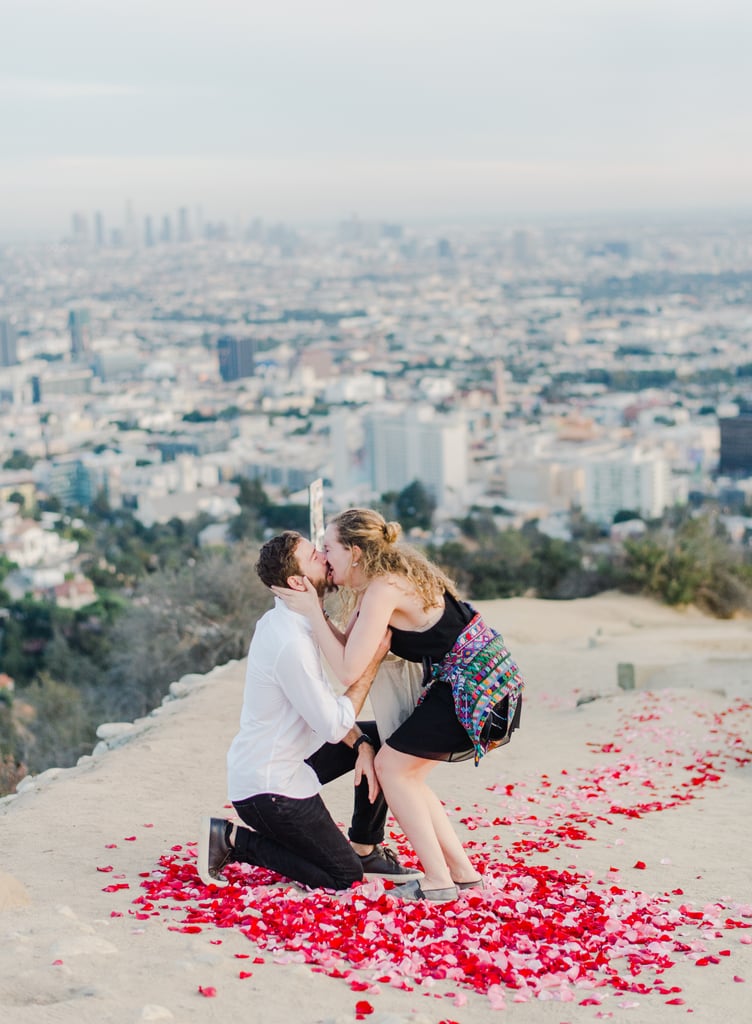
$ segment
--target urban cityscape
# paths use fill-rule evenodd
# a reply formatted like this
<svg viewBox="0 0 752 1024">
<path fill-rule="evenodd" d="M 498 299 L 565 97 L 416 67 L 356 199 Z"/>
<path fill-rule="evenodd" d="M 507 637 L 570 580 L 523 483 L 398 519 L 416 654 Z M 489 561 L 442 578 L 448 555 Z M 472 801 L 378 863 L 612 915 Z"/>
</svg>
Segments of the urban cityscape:
<svg viewBox="0 0 752 1024">
<path fill-rule="evenodd" d="M 738 223 L 571 223 L 547 227 L 421 228 L 349 218 L 327 230 L 253 221 L 237 229 L 185 208 L 138 226 L 129 204 L 122 226 L 107 231 L 101 214 L 74 213 L 69 237 L 55 246 L 6 247 L 0 257 L 0 496 L 3 500 L 1 551 L 17 567 L 3 583 L 11 595 L 79 589 L 73 601 L 91 600 L 92 590 L 76 571 L 75 545 L 56 536 L 51 515 L 37 524 L 20 515 L 40 494 L 56 496 L 64 506 L 86 508 L 102 493 L 112 508 L 127 507 L 145 525 L 209 514 L 205 543 L 224 543 L 228 520 L 237 513 L 237 477 L 256 479 L 274 498 L 306 503 L 309 483 L 323 478 L 327 511 L 372 502 L 417 480 L 433 498 L 435 537 L 451 537 L 454 520 L 472 508 L 488 508 L 502 525 L 534 520 L 549 535 L 567 538 L 572 508 L 606 531 L 618 516 L 637 532 L 673 507 L 723 496 L 727 528 L 737 543 L 749 536 L 752 489 L 752 224 Z"/>
<path fill-rule="evenodd" d="M 752 690 L 752 250 L 751 5 L 689 2 L 381 3 L 103 3 L 6 0 L 0 90 L 0 902 L 8 955 L 0 957 L 0 1005 L 14 1022 L 236 1020 L 257 1008 L 266 1023 L 483 1024 L 503 1009 L 517 1021 L 664 1020 L 669 1006 L 703 1021 L 740 1017 L 752 965 L 749 838 Z"/>
</svg>

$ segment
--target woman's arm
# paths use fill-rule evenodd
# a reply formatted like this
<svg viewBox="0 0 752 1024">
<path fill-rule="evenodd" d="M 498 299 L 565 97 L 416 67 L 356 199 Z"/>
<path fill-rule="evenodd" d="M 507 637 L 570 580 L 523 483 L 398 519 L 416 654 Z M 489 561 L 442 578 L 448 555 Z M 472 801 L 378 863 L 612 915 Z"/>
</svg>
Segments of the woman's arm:
<svg viewBox="0 0 752 1024">
<path fill-rule="evenodd" d="M 330 630 L 340 643 L 344 645 L 346 641 L 346 633 L 341 631 L 335 624 L 332 619 L 326 611 L 324 611 L 324 617 Z"/>
<path fill-rule="evenodd" d="M 343 684 L 348 685 L 361 676 L 376 652 L 401 595 L 400 590 L 386 579 L 376 579 L 369 584 L 362 596 L 358 613 L 343 643 L 339 631 L 335 634 L 325 617 L 315 590 L 308 580 L 304 578 L 306 590 L 302 592 L 275 587 L 271 588 L 291 609 L 305 615 L 308 619 L 321 652 L 337 677 Z"/>
</svg>

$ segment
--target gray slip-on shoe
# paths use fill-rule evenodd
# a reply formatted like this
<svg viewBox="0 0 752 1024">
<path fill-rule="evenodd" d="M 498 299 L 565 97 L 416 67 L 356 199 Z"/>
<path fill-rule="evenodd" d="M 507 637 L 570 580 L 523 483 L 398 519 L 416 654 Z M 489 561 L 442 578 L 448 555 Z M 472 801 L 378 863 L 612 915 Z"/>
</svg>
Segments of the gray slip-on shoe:
<svg viewBox="0 0 752 1024">
<path fill-rule="evenodd" d="M 473 881 L 455 883 L 459 891 L 460 890 L 469 890 L 474 889 L 483 890 L 486 888 L 484 879 L 482 876 L 478 879 Z"/>
<path fill-rule="evenodd" d="M 423 900 L 440 903 L 445 903 L 457 900 L 459 893 L 456 885 L 445 888 L 423 890 L 418 881 L 413 881 L 395 887 L 388 891 L 389 896 L 412 901 Z"/>
</svg>

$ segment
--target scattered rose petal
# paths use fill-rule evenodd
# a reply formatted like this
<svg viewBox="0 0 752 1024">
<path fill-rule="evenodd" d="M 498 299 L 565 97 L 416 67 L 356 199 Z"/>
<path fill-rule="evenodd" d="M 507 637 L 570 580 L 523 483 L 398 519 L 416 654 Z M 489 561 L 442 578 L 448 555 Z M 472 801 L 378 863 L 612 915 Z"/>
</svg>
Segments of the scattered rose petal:
<svg viewBox="0 0 752 1024">
<path fill-rule="evenodd" d="M 488 787 L 489 806 L 455 809 L 472 837 L 465 842 L 472 861 L 486 881 L 486 890 L 466 893 L 450 908 L 394 900 L 389 894 L 392 884 L 382 880 L 357 884 L 347 893 L 301 891 L 267 870 L 236 864 L 227 867 L 228 887 L 205 887 L 197 877 L 194 841 L 174 845 L 143 877 L 131 913 L 141 920 L 163 915 L 168 929 L 192 933 L 226 928 L 242 935 L 276 962 L 306 964 L 309 970 L 342 980 L 355 992 L 376 991 L 375 982 L 464 1005 L 471 991 L 499 1004 L 539 999 L 599 1006 L 607 995 L 621 995 L 620 1008 L 636 1008 L 640 997 L 656 992 L 677 1006 L 679 988 L 670 984 L 670 969 L 680 961 L 709 967 L 730 953 L 730 934 L 746 945 L 752 942 L 752 906 L 716 902 L 694 906 L 680 888 L 654 895 L 620 884 L 616 869 L 599 875 L 568 864 L 567 847 L 598 841 L 605 847 L 619 847 L 628 822 L 681 807 L 703 796 L 731 770 L 752 762 L 743 737 L 751 706 L 733 702 L 723 717 L 702 712 L 703 736 L 713 735 L 707 751 L 693 738 L 687 743 L 671 723 L 676 702 L 694 697 L 645 693 L 623 713 L 617 744 L 609 751 L 594 748 L 592 766 Z M 648 757 L 630 741 L 648 730 L 660 741 L 661 756 Z M 395 828 L 387 837 L 404 863 L 416 863 L 404 836 Z M 635 869 L 646 870 L 645 861 L 637 861 Z"/>
<path fill-rule="evenodd" d="M 209 998 L 216 997 L 217 991 L 215 987 L 211 986 L 198 986 L 198 991 L 203 997 Z"/>
</svg>

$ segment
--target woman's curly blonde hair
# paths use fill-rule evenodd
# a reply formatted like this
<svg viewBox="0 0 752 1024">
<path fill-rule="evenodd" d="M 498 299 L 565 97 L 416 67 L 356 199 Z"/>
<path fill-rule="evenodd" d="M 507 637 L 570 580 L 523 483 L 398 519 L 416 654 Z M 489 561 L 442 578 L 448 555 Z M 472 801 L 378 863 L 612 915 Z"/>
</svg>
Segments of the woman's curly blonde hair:
<svg viewBox="0 0 752 1024">
<path fill-rule="evenodd" d="M 397 542 L 402 532 L 400 524 L 393 521 L 388 522 L 376 510 L 351 508 L 335 516 L 329 524 L 335 527 L 339 541 L 345 548 L 360 547 L 360 565 L 364 574 L 369 580 L 378 576 L 393 575 L 404 578 L 422 598 L 423 606 L 425 610 L 440 603 L 446 590 L 457 597 L 456 585 L 441 569 L 412 547 Z"/>
</svg>

